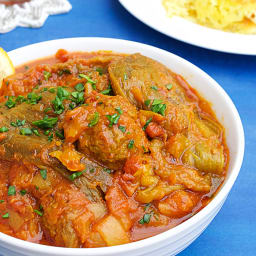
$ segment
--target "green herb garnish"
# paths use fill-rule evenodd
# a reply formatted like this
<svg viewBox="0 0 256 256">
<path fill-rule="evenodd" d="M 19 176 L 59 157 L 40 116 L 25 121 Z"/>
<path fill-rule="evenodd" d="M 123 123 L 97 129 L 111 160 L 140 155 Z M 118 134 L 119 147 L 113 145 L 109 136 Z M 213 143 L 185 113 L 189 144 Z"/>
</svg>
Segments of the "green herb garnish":
<svg viewBox="0 0 256 256">
<path fill-rule="evenodd" d="M 75 89 L 79 92 L 85 91 L 84 90 L 84 85 L 82 83 L 78 83 L 75 87 Z"/>
<path fill-rule="evenodd" d="M 119 119 L 120 119 L 120 115 L 119 115 L 116 113 L 112 115 L 106 115 L 106 116 L 109 121 L 109 127 L 111 127 L 115 124 L 117 124 Z"/>
<path fill-rule="evenodd" d="M 41 176 L 45 181 L 47 178 L 47 170 L 45 169 L 41 169 L 40 172 Z"/>
<path fill-rule="evenodd" d="M 69 178 L 72 182 L 73 181 L 77 178 L 81 176 L 85 171 L 86 173 L 86 169 L 84 170 L 79 172 L 75 172 L 69 176 Z"/>
<path fill-rule="evenodd" d="M 88 125 L 88 127 L 93 127 L 94 126 L 98 123 L 99 119 L 99 113 L 97 112 L 95 112 L 93 117 Z"/>
<path fill-rule="evenodd" d="M 24 126 L 26 121 L 24 120 L 20 121 L 22 120 L 17 119 L 16 122 L 11 122 L 10 124 L 15 127 L 17 127 Z"/>
<path fill-rule="evenodd" d="M 32 124 L 40 128 L 44 129 L 53 128 L 56 123 L 57 123 L 58 119 L 57 117 L 50 118 L 46 117 L 44 118 L 45 119 L 39 120 L 32 122 Z"/>
<path fill-rule="evenodd" d="M 3 133 L 8 131 L 10 130 L 6 127 L 1 127 L 0 129 L 0 133 Z"/>
<path fill-rule="evenodd" d="M 99 68 L 96 68 L 96 70 L 99 74 L 100 75 L 104 74 L 103 73 L 103 69 L 101 67 L 97 67 Z"/>
<path fill-rule="evenodd" d="M 52 109 L 53 108 L 49 107 L 45 109 L 44 108 L 44 113 L 46 113 L 52 110 Z"/>
<path fill-rule="evenodd" d="M 31 129 L 33 133 L 37 136 L 40 136 L 40 134 L 37 129 L 33 128 Z"/>
<path fill-rule="evenodd" d="M 115 110 L 121 115 L 123 112 L 123 110 L 119 107 L 115 108 Z"/>
<path fill-rule="evenodd" d="M 52 134 L 48 136 L 48 141 L 52 142 L 53 138 L 53 134 Z"/>
<path fill-rule="evenodd" d="M 20 190 L 19 193 L 23 196 L 28 192 L 24 189 L 22 190 Z"/>
<path fill-rule="evenodd" d="M 62 131 L 57 131 L 56 130 L 55 135 L 61 139 L 61 140 L 65 139 L 64 134 L 64 130 L 60 130 Z"/>
<path fill-rule="evenodd" d="M 151 90 L 152 89 L 157 91 L 158 89 L 158 87 L 156 86 L 151 86 Z"/>
<path fill-rule="evenodd" d="M 42 217 L 43 216 L 43 212 L 40 211 L 36 209 L 34 209 L 34 212 L 38 214 L 38 215 Z"/>
<path fill-rule="evenodd" d="M 84 103 L 84 92 L 79 92 L 75 91 L 77 92 L 72 92 L 71 94 L 74 99 L 71 100 L 77 104 L 81 104 Z"/>
<path fill-rule="evenodd" d="M 55 88 L 50 88 L 48 91 L 51 93 L 55 93 L 56 92 Z"/>
<path fill-rule="evenodd" d="M 167 105 L 162 103 L 163 101 L 158 99 L 154 99 L 151 106 L 151 110 L 156 113 L 158 113 L 164 116 L 165 114 L 166 106 Z"/>
<path fill-rule="evenodd" d="M 8 191 L 8 196 L 16 195 L 16 190 L 15 186 L 9 186 Z"/>
<path fill-rule="evenodd" d="M 29 93 L 27 96 L 27 103 L 30 104 L 34 105 L 38 103 L 42 98 L 42 96 L 40 95 L 35 94 L 37 93 L 31 92 L 33 93 Z"/>
<path fill-rule="evenodd" d="M 46 81 L 49 81 L 47 80 L 51 77 L 51 73 L 47 71 L 43 71 L 43 74 Z"/>
<path fill-rule="evenodd" d="M 23 135 L 32 135 L 33 132 L 32 131 L 30 128 L 21 128 L 20 130 L 20 134 Z"/>
<path fill-rule="evenodd" d="M 84 74 L 79 74 L 80 79 L 81 78 L 85 78 L 88 82 L 92 84 L 96 84 L 96 82 L 94 81 L 88 76 Z"/>
<path fill-rule="evenodd" d="M 5 219 L 9 218 L 9 213 L 7 212 L 6 214 L 2 215 L 2 218 Z"/>
<path fill-rule="evenodd" d="M 167 84 L 166 87 L 168 90 L 171 90 L 173 86 L 172 84 Z"/>
<path fill-rule="evenodd" d="M 151 101 L 150 99 L 146 100 L 145 99 L 144 104 L 147 106 L 149 106 Z"/>
<path fill-rule="evenodd" d="M 134 145 L 134 140 L 133 139 L 129 141 L 128 145 L 128 149 L 132 149 Z"/>
<path fill-rule="evenodd" d="M 112 170 L 107 168 L 104 168 L 103 170 L 108 173 L 111 174 L 112 172 Z"/>
<path fill-rule="evenodd" d="M 151 218 L 151 214 L 146 213 L 146 215 L 145 213 L 142 219 L 140 219 L 139 224 L 148 224 L 149 223 Z"/>
<path fill-rule="evenodd" d="M 146 122 L 146 123 L 143 127 L 143 129 L 142 127 L 143 131 L 145 131 L 148 125 L 151 123 L 153 118 L 151 116 Z"/>
<path fill-rule="evenodd" d="M 5 105 L 6 106 L 10 109 L 11 108 L 15 107 L 16 104 L 13 99 L 15 98 L 12 96 L 10 96 L 6 102 Z"/>
<path fill-rule="evenodd" d="M 20 102 L 21 103 L 26 101 L 25 97 L 21 95 L 17 96 L 17 97 L 15 101 L 16 102 Z"/>
<path fill-rule="evenodd" d="M 125 133 L 126 129 L 126 127 L 125 126 L 121 126 L 121 124 L 118 128 L 124 133 Z"/>
</svg>

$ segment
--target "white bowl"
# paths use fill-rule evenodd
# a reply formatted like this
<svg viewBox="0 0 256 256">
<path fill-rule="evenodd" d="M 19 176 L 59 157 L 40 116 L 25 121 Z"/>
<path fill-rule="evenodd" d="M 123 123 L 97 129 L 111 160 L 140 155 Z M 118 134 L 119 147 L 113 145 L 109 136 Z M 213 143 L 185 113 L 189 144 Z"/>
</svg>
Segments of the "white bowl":
<svg viewBox="0 0 256 256">
<path fill-rule="evenodd" d="M 166 255 L 170 256 L 178 253 L 184 249 L 202 233 L 216 215 L 222 206 L 237 177 L 242 163 L 244 151 L 244 134 L 242 124 L 238 113 L 234 105 L 229 97 L 225 92 L 214 80 L 201 70 L 192 64 L 181 58 L 169 52 L 150 46 L 134 42 L 122 40 L 103 38 L 72 38 L 68 39 L 56 40 L 31 45 L 9 52 L 11 58 L 15 66 L 32 60 L 52 55 L 61 47 L 70 51 L 86 51 L 111 50 L 116 52 L 131 53 L 139 52 L 164 64 L 173 71 L 183 76 L 189 83 L 193 87 L 206 99 L 212 103 L 212 107 L 221 123 L 225 127 L 227 143 L 230 153 L 230 160 L 228 174 L 222 187 L 212 201 L 203 209 L 198 213 L 183 223 L 174 228 L 155 236 L 136 242 L 119 246 L 100 248 L 62 248 L 35 244 L 23 241 L 4 234 L 0 233 L 0 252 L 5 255 L 12 256 L 22 255 L 37 256 L 96 256 L 125 256 L 134 255 L 132 256 L 145 255 L 150 256 L 157 255 L 159 256 Z"/>
</svg>

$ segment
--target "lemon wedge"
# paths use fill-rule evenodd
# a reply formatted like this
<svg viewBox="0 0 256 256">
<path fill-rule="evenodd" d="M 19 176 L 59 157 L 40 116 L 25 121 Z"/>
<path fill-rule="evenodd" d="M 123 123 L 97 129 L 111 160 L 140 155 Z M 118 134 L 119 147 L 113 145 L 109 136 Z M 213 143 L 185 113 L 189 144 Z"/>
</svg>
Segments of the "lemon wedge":
<svg viewBox="0 0 256 256">
<path fill-rule="evenodd" d="M 13 64 L 7 53 L 1 48 L 0 49 L 0 87 L 1 89 L 3 79 L 15 73 L 15 69 Z"/>
</svg>

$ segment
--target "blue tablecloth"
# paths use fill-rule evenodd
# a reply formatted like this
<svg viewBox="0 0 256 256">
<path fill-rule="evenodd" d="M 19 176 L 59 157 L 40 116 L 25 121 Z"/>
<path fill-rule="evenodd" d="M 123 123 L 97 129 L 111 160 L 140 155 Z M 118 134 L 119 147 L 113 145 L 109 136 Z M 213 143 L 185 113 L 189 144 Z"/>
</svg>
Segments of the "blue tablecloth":
<svg viewBox="0 0 256 256">
<path fill-rule="evenodd" d="M 6 34 L 0 35 L 0 46 L 7 51 L 33 43 L 47 40 L 70 37 L 107 37 L 118 38 L 136 41 L 151 45 L 167 50 L 184 58 L 203 69 L 223 87 L 233 100 L 241 116 L 245 131 L 246 143 L 244 162 L 239 176 L 225 204 L 217 216 L 210 225 L 197 240 L 179 255 L 183 256 L 192 255 L 222 256 L 227 255 L 256 256 L 256 169 L 256 159 L 255 155 L 256 149 L 256 57 L 226 54 L 208 50 L 189 45 L 163 35 L 153 30 L 134 18 L 121 6 L 117 0 L 70 0 L 73 7 L 72 11 L 67 14 L 49 17 L 45 25 L 41 29 L 19 28 Z"/>
</svg>

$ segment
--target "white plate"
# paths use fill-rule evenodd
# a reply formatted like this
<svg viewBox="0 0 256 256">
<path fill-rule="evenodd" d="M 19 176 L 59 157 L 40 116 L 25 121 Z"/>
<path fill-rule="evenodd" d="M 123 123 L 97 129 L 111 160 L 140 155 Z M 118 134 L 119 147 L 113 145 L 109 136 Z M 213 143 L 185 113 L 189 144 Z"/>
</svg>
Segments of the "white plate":
<svg viewBox="0 0 256 256">
<path fill-rule="evenodd" d="M 160 32 L 176 39 L 198 46 L 214 50 L 231 53 L 251 55 L 256 55 L 256 35 L 247 35 L 231 33 L 226 32 L 205 27 L 194 23 L 179 17 L 174 17 L 171 19 L 167 17 L 164 7 L 162 5 L 162 0 L 119 0 L 122 5 L 133 15 L 144 23 Z"/>
</svg>

